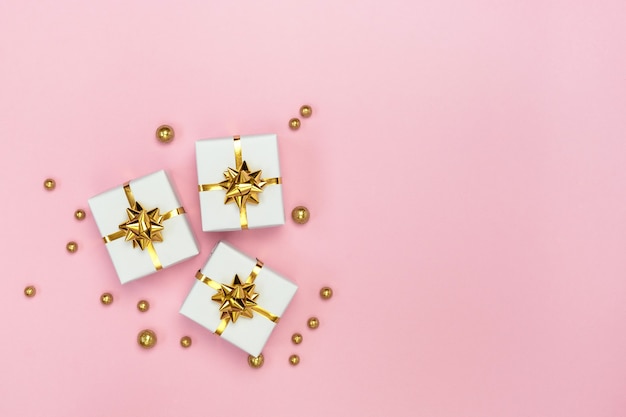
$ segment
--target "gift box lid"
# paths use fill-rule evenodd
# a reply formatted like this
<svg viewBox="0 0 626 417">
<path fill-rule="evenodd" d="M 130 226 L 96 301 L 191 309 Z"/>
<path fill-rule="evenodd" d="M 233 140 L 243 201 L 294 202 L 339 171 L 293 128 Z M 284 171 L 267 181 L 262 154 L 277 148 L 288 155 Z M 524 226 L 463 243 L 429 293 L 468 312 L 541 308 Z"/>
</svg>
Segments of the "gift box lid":
<svg viewBox="0 0 626 417">
<path fill-rule="evenodd" d="M 223 241 L 217 244 L 201 273 L 217 283 L 231 285 L 236 273 L 244 282 L 257 264 L 257 260 L 249 257 Z M 255 287 L 254 291 L 259 294 L 255 301 L 258 305 L 272 314 L 281 317 L 284 313 L 297 290 L 297 285 L 278 274 L 263 264 L 254 281 Z M 275 326 L 273 321 L 255 312 L 252 318 L 240 317 L 236 323 L 229 322 L 220 336 L 252 355 L 257 356 L 262 350 Z M 187 298 L 181 307 L 180 313 L 190 318 L 214 333 L 220 325 L 221 321 L 220 304 L 211 298 L 218 292 L 208 285 L 196 280 Z"/>
</svg>

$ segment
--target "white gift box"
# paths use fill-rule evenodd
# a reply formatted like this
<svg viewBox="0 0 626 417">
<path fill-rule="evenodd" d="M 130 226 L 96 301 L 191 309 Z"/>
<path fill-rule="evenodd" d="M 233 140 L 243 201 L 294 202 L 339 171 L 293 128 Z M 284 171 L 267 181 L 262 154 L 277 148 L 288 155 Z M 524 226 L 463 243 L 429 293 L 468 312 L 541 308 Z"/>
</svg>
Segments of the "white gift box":
<svg viewBox="0 0 626 417">
<path fill-rule="evenodd" d="M 219 291 L 214 288 L 224 284 L 233 288 L 233 281 L 236 274 L 244 284 L 256 268 L 257 275 L 253 281 L 254 287 L 252 292 L 259 295 L 253 300 L 257 306 L 277 317 L 281 317 L 298 289 L 296 285 L 265 266 L 258 268 L 258 260 L 251 258 L 224 242 L 219 242 L 214 249 L 208 261 L 196 276 L 196 281 L 181 308 L 180 313 L 186 316 L 212 332 L 219 334 L 221 325 L 221 337 L 242 349 L 249 354 L 256 357 L 260 354 L 275 326 L 276 322 L 264 315 L 252 310 L 251 318 L 242 315 L 235 321 L 222 319 L 224 312 L 220 310 L 224 303 L 213 299 L 218 296 Z M 212 281 L 211 285 L 203 282 L 201 277 L 205 277 Z"/>
<path fill-rule="evenodd" d="M 185 214 L 165 171 L 162 170 L 131 181 L 123 186 L 117 187 L 89 199 L 89 205 L 119 278 L 122 284 L 148 275 L 199 254 L 199 250 Z M 132 198 L 139 204 L 133 214 L 127 210 L 133 208 Z M 140 243 L 147 246 L 142 250 Z M 159 208 L 158 213 L 153 210 Z"/>
<path fill-rule="evenodd" d="M 258 135 L 239 136 L 202 140 L 196 142 L 196 154 L 199 188 L 199 193 L 203 231 L 226 231 L 283 225 L 285 221 L 282 193 L 282 186 L 280 182 L 280 169 L 276 134 L 262 134 Z M 250 173 L 261 172 L 257 179 L 261 182 L 269 182 L 257 188 L 263 191 L 253 193 L 253 198 L 247 199 L 244 209 L 245 220 L 242 220 L 242 210 L 233 198 L 226 204 L 228 179 L 225 175 L 231 167 L 233 175 L 241 171 L 240 162 L 245 162 Z M 237 148 L 239 148 L 241 159 L 236 159 Z M 258 204 L 254 203 L 257 198 Z M 221 182 L 224 186 L 220 187 Z"/>
</svg>

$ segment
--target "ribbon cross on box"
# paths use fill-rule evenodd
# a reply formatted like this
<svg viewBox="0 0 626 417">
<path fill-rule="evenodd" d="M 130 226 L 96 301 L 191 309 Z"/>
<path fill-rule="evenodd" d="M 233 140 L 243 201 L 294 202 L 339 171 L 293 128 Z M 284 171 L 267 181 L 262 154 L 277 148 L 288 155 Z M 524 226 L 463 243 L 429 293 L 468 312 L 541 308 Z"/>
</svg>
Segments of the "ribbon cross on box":
<svg viewBox="0 0 626 417">
<path fill-rule="evenodd" d="M 219 183 L 207 184 L 201 184 L 198 186 L 199 192 L 210 191 L 217 191 L 226 190 L 224 204 L 235 203 L 239 209 L 241 229 L 248 229 L 247 204 L 259 204 L 259 194 L 262 193 L 265 186 L 279 184 L 282 182 L 280 177 L 268 178 L 262 178 L 262 170 L 252 171 L 249 168 L 247 162 L 243 160 L 241 142 L 240 136 L 233 136 L 235 163 L 235 168 L 228 167 L 224 172 L 225 180 Z"/>
<path fill-rule="evenodd" d="M 275 323 L 279 322 L 279 317 L 266 310 L 257 304 L 256 299 L 260 296 L 255 291 L 255 286 L 254 282 L 264 264 L 257 259 L 256 264 L 243 284 L 237 273 L 234 278 L 232 284 L 228 285 L 219 283 L 206 276 L 199 270 L 194 277 L 218 292 L 211 299 L 220 304 L 220 317 L 221 321 L 215 332 L 217 335 L 221 335 L 231 320 L 234 324 L 240 317 L 253 318 L 253 311 L 259 314 Z"/>
<path fill-rule="evenodd" d="M 162 269 L 162 265 L 154 247 L 153 242 L 163 242 L 162 232 L 164 228 L 163 222 L 171 218 L 185 213 L 184 207 L 179 207 L 160 215 L 160 208 L 155 208 L 151 210 L 144 209 L 141 203 L 137 202 L 131 189 L 129 183 L 125 183 L 123 187 L 129 206 L 126 211 L 129 220 L 119 225 L 119 230 L 109 235 L 102 237 L 105 244 L 117 239 L 124 237 L 126 241 L 131 241 L 133 248 L 139 247 L 142 251 L 146 249 L 156 270 Z"/>
</svg>

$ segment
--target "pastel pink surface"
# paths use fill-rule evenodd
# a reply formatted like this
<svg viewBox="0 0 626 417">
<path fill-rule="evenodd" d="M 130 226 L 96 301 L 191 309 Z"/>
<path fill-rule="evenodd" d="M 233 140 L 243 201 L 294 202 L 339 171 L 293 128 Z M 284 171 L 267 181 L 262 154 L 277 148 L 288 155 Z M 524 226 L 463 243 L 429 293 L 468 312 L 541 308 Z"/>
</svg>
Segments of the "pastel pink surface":
<svg viewBox="0 0 626 417">
<path fill-rule="evenodd" d="M 238 393 L 252 390 L 242 401 L 259 415 L 460 416 L 614 416 L 626 415 L 626 256 L 626 54 L 626 4 L 622 1 L 403 1 L 215 2 L 82 2 L 63 0 L 43 4 L 6 0 L 0 4 L 0 127 L 4 147 L 0 160 L 4 222 L 0 246 L 5 268 L 0 284 L 0 333 L 4 340 L 0 364 L 0 416 L 231 415 Z M 200 256 L 145 279 L 121 287 L 89 213 L 84 223 L 73 220 L 74 209 L 87 207 L 86 199 L 117 184 L 162 168 L 168 169 L 202 246 Z M 286 210 L 303 203 L 312 211 L 310 223 L 241 233 L 201 233 L 193 149 L 194 140 L 222 135 L 278 132 Z M 177 313 L 196 272 L 217 240 L 224 238 L 296 282 L 301 288 L 265 348 L 266 366 L 250 370 L 244 353 Z M 150 351 L 141 350 L 134 339 L 143 328 L 155 329 L 159 344 Z M 167 146 L 154 141 L 154 130 L 163 122 L 174 126 L 177 138 Z M 315 112 L 295 133 L 286 124 L 306 102 Z M 317 296 L 322 285 L 332 285 L 336 295 L 326 303 Z M 116 301 L 106 308 L 97 301 L 103 291 L 113 292 Z M 141 297 L 150 300 L 151 311 L 140 314 L 134 306 Z M 42 182 L 49 175 L 58 181 L 55 192 L 44 192 Z M 305 324 L 311 314 L 320 317 L 320 328 L 311 332 Z M 32 300 L 22 296 L 24 286 L 33 283 L 39 291 Z M 184 351 L 177 342 L 184 334 L 193 337 L 193 347 Z M 71 256 L 64 249 L 66 241 L 77 240 L 79 251 Z M 291 345 L 290 335 L 297 330 L 305 336 L 301 346 Z M 292 352 L 302 356 L 297 368 L 287 364 Z"/>
</svg>

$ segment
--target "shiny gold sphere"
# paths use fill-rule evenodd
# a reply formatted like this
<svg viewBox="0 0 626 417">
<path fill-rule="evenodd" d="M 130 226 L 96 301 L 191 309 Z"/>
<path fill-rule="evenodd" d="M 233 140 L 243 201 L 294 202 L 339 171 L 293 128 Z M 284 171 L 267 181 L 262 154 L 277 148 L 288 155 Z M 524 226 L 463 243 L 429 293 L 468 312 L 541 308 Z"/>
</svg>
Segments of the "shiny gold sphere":
<svg viewBox="0 0 626 417">
<path fill-rule="evenodd" d="M 289 126 L 292 130 L 296 130 L 300 128 L 301 124 L 300 120 L 297 118 L 293 118 L 289 120 Z"/>
<path fill-rule="evenodd" d="M 156 132 L 156 136 L 159 141 L 163 143 L 167 143 L 171 142 L 174 138 L 175 137 L 175 133 L 172 127 L 168 125 L 162 125 L 157 128 Z"/>
<path fill-rule="evenodd" d="M 100 298 L 101 303 L 104 305 L 108 305 L 112 303 L 113 301 L 113 295 L 110 293 L 103 293 Z"/>
<path fill-rule="evenodd" d="M 308 327 L 312 329 L 315 329 L 319 327 L 319 320 L 315 317 L 310 317 L 308 321 Z"/>
<path fill-rule="evenodd" d="M 137 307 L 139 311 L 144 312 L 148 311 L 148 310 L 150 307 L 150 305 L 148 301 L 146 300 L 141 300 L 137 303 Z"/>
<path fill-rule="evenodd" d="M 80 209 L 79 209 L 75 211 L 74 215 L 77 220 L 82 220 L 85 218 L 86 214 L 84 210 Z"/>
<path fill-rule="evenodd" d="M 180 339 L 180 343 L 182 347 L 186 348 L 190 347 L 192 343 L 192 339 L 188 336 L 185 336 Z"/>
<path fill-rule="evenodd" d="M 154 347 L 157 341 L 157 337 L 153 330 L 146 329 L 141 331 L 138 335 L 137 340 L 138 344 L 143 348 L 148 349 Z"/>
<path fill-rule="evenodd" d="M 71 241 L 67 243 L 66 248 L 68 252 L 73 253 L 77 251 L 78 249 L 78 245 L 76 242 L 72 241 Z"/>
<path fill-rule="evenodd" d="M 49 178 L 44 181 L 44 188 L 47 190 L 51 191 L 55 189 L 56 185 L 56 183 L 54 179 Z"/>
<path fill-rule="evenodd" d="M 250 367 L 255 368 L 259 368 L 263 366 L 264 362 L 264 358 L 263 354 L 259 354 L 259 356 L 255 357 L 251 355 L 248 356 L 248 363 Z"/>
<path fill-rule="evenodd" d="M 36 288 L 33 286 L 27 286 L 24 290 L 24 294 L 28 297 L 34 297 L 36 294 Z"/>
<path fill-rule="evenodd" d="M 300 357 L 298 355 L 294 354 L 289 357 L 289 361 L 292 366 L 294 366 L 298 365 L 300 361 Z"/>
<path fill-rule="evenodd" d="M 310 218 L 310 213 L 309 211 L 306 207 L 302 206 L 296 206 L 292 211 L 292 220 L 298 224 L 304 224 L 308 222 Z"/>
<path fill-rule="evenodd" d="M 307 105 L 304 105 L 300 107 L 300 115 L 305 118 L 309 118 L 312 114 L 312 110 L 311 106 Z"/>
<path fill-rule="evenodd" d="M 323 287 L 320 291 L 320 295 L 322 299 L 329 299 L 331 298 L 333 294 L 333 290 L 329 287 Z"/>
<path fill-rule="evenodd" d="M 297 345 L 301 343 L 303 338 L 301 334 L 299 333 L 294 333 L 291 338 L 292 342 Z"/>
</svg>

